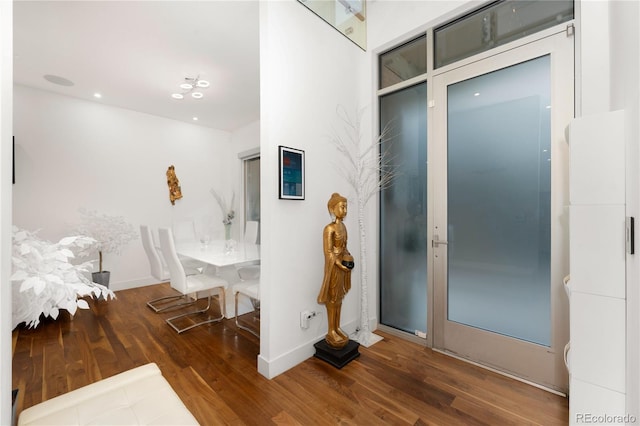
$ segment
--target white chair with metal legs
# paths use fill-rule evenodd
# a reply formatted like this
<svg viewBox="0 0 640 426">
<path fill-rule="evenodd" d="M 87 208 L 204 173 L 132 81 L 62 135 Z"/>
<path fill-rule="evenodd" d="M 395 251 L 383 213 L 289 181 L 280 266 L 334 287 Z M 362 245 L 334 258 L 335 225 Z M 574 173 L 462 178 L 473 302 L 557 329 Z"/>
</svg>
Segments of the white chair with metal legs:
<svg viewBox="0 0 640 426">
<path fill-rule="evenodd" d="M 242 280 L 252 280 L 259 279 L 260 275 L 260 266 L 259 262 L 256 264 L 249 264 L 237 267 L 237 271 L 239 275 Z M 247 221 L 245 227 L 245 232 L 243 242 L 253 244 L 257 243 L 258 235 L 258 231 L 259 223 L 256 221 Z"/>
<path fill-rule="evenodd" d="M 174 242 L 179 243 L 184 242 L 189 243 L 197 241 L 195 224 L 193 220 L 182 220 L 184 221 L 173 222 L 172 231 Z M 205 263 L 178 255 L 178 257 L 185 268 L 189 270 L 194 270 L 201 274 L 205 270 L 207 266 Z M 186 274 L 191 274 L 188 270 Z"/>
<path fill-rule="evenodd" d="M 197 302 L 199 293 L 203 292 L 207 292 L 207 305 L 204 309 L 199 309 L 169 318 L 166 321 L 171 327 L 179 333 L 181 333 L 201 325 L 213 323 L 221 321 L 226 316 L 225 303 L 225 290 L 228 285 L 227 281 L 218 276 L 212 275 L 206 273 L 194 275 L 186 275 L 184 268 L 179 259 L 177 254 L 171 229 L 167 228 L 159 228 L 159 238 L 161 247 L 170 271 L 171 281 L 171 287 L 184 295 L 189 295 L 194 294 Z M 195 316 L 199 316 L 208 312 L 211 306 L 212 291 L 217 291 L 219 298 L 221 315 L 212 319 L 208 314 L 205 320 L 190 324 L 185 327 L 179 327 L 177 323 L 182 319 Z"/>
<path fill-rule="evenodd" d="M 260 289 L 259 280 L 245 280 L 233 285 L 232 287 L 232 291 L 234 295 L 234 301 L 235 311 L 234 313 L 236 326 L 240 329 L 248 331 L 257 337 L 260 337 L 259 331 L 257 332 L 253 329 L 241 323 L 239 319 L 239 311 L 238 307 L 239 303 L 239 296 L 243 295 L 249 298 L 256 313 L 259 315 L 260 305 Z"/>
<path fill-rule="evenodd" d="M 168 269 L 162 260 L 154 244 L 151 229 L 146 225 L 141 225 L 140 228 L 141 238 L 142 244 L 149 261 L 151 275 L 161 282 L 169 281 L 170 276 Z"/>
<path fill-rule="evenodd" d="M 170 280 L 170 274 L 167 266 L 159 252 L 158 252 L 154 243 L 151 229 L 146 225 L 141 225 L 140 229 L 142 244 L 149 261 L 151 275 L 161 282 L 166 282 Z M 147 302 L 147 306 L 157 313 L 165 312 L 170 310 L 177 309 L 191 305 L 195 302 L 187 296 L 179 294 L 177 295 L 167 296 L 155 299 Z M 196 273 L 196 271 L 189 270 L 187 273 Z"/>
<path fill-rule="evenodd" d="M 187 275 L 199 274 L 203 272 L 207 265 L 205 263 L 186 257 L 178 255 L 179 259 L 183 266 Z M 158 238 L 157 232 L 158 231 L 154 232 L 149 227 L 153 243 L 153 246 L 158 254 L 161 260 L 164 269 L 168 272 L 168 267 L 163 255 Z"/>
</svg>

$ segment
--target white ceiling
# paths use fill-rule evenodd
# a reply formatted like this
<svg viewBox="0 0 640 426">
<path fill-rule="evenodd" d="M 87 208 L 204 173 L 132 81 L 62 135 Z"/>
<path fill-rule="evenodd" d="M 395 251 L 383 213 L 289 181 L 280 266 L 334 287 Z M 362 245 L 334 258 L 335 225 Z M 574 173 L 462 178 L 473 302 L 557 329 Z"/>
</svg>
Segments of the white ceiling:
<svg viewBox="0 0 640 426">
<path fill-rule="evenodd" d="M 258 1 L 210 1 L 15 1 L 14 6 L 14 82 L 20 84 L 92 101 L 227 131 L 231 131 L 259 119 L 259 38 Z M 187 97 L 182 100 L 173 100 L 170 93 L 181 92 L 178 86 L 186 78 L 199 76 L 211 83 L 200 100 Z M 55 75 L 72 81 L 74 85 L 70 87 L 54 84 L 44 79 L 43 75 Z M 103 94 L 99 100 L 92 95 L 96 92 Z"/>
</svg>

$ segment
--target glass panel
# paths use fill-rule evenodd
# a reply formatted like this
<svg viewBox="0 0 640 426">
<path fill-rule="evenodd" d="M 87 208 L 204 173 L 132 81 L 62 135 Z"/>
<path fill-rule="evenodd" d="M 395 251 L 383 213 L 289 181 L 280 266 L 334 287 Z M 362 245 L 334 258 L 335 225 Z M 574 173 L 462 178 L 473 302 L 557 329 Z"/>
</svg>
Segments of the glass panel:
<svg viewBox="0 0 640 426">
<path fill-rule="evenodd" d="M 245 221 L 255 221 L 260 222 L 260 157 L 244 160 L 245 178 Z M 259 233 L 257 243 L 260 244 Z"/>
<path fill-rule="evenodd" d="M 379 88 L 381 89 L 392 85 L 426 73 L 427 66 L 426 55 L 426 35 L 394 49 L 381 55 L 379 59 Z"/>
<path fill-rule="evenodd" d="M 452 22 L 434 30 L 435 57 L 434 62 L 436 68 L 443 66 L 523 37 L 572 19 L 574 15 L 574 9 L 573 0 L 531 0 L 527 1 L 519 0 L 515 1 L 510 0 L 495 3 L 464 16 Z"/>
<path fill-rule="evenodd" d="M 448 86 L 448 320 L 549 346 L 550 342 L 550 139 L 550 57 L 546 56 Z"/>
<path fill-rule="evenodd" d="M 297 0 L 302 4 L 361 48 L 366 51 L 366 0 Z"/>
<path fill-rule="evenodd" d="M 397 178 L 391 187 L 382 191 L 380 211 L 381 220 L 380 275 L 380 323 L 414 334 L 426 336 L 427 320 L 427 162 L 427 89 L 426 82 L 382 97 L 380 102 L 381 126 L 389 129 L 381 147 L 388 150 L 398 167 Z"/>
</svg>

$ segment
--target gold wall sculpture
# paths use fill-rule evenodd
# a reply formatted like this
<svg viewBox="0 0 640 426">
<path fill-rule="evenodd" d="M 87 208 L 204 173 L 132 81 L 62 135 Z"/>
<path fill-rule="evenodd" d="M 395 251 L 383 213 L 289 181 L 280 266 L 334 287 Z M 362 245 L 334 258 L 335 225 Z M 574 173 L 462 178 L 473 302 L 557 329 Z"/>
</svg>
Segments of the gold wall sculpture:
<svg viewBox="0 0 640 426">
<path fill-rule="evenodd" d="M 177 177 L 175 171 L 174 164 L 168 167 L 166 174 L 168 187 L 169 187 L 169 198 L 172 205 L 175 205 L 175 201 L 182 198 L 181 188 Z"/>
<path fill-rule="evenodd" d="M 346 294 L 351 289 L 351 271 L 354 266 L 354 260 L 347 248 L 347 229 L 342 220 L 347 216 L 347 200 L 338 193 L 333 193 L 327 205 L 333 221 L 324 227 L 323 234 L 324 268 L 324 277 L 317 301 L 321 304 L 325 304 L 328 321 L 328 332 L 325 339 L 330 348 L 341 349 L 349 343 L 349 336 L 340 329 L 340 317 L 342 301 Z"/>
</svg>

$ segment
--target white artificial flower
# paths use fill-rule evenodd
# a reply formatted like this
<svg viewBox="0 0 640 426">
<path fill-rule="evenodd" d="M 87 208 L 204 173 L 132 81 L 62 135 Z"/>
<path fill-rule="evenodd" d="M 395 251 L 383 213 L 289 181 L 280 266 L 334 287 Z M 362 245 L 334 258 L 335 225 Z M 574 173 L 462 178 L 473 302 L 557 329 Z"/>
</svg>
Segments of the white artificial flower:
<svg viewBox="0 0 640 426">
<path fill-rule="evenodd" d="M 12 322 L 13 328 L 24 322 L 29 327 L 36 327 L 39 323 L 42 315 L 57 318 L 61 309 L 66 309 L 72 316 L 78 308 L 86 310 L 89 306 L 86 301 L 80 298 L 86 296 L 109 298 L 115 298 L 114 292 L 101 285 L 92 282 L 86 277 L 92 268 L 92 262 L 85 262 L 78 264 L 71 263 L 69 259 L 74 259 L 78 253 L 87 250 L 96 243 L 95 239 L 85 236 L 65 237 L 56 244 L 37 238 L 35 233 L 20 229 L 14 226 L 13 231 L 12 260 L 12 274 L 10 278 L 13 287 L 12 296 Z"/>
</svg>

